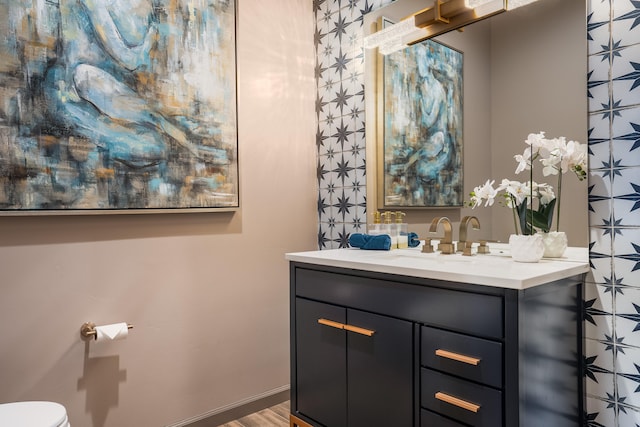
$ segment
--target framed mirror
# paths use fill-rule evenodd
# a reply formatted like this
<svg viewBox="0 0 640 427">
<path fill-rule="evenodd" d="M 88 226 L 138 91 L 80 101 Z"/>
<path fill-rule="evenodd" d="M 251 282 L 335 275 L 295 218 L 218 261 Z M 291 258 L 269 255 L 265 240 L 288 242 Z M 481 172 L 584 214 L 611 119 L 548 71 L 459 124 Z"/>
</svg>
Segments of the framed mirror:
<svg viewBox="0 0 640 427">
<path fill-rule="evenodd" d="M 506 241 L 514 229 L 510 209 L 495 205 L 491 208 L 468 208 L 469 192 L 489 179 L 499 182 L 504 178 L 516 179 L 514 155 L 523 151 L 528 134 L 544 131 L 549 138 L 562 136 L 583 143 L 587 142 L 587 120 L 586 5 L 585 1 L 540 0 L 534 3 L 500 14 L 465 27 L 460 31 L 447 32 L 432 40 L 463 54 L 462 92 L 462 156 L 461 167 L 463 200 L 460 206 L 439 207 L 437 212 L 430 212 L 431 206 L 408 210 L 407 222 L 417 224 L 426 223 L 434 216 L 447 215 L 454 223 L 466 215 L 475 215 L 481 220 L 483 238 Z M 366 50 L 365 66 L 368 212 L 390 209 L 386 202 L 381 171 L 381 144 L 384 140 L 384 91 L 380 55 L 373 50 Z M 588 240 L 587 197 L 587 183 L 567 176 L 563 183 L 563 208 L 560 219 L 562 230 L 566 232 L 571 246 L 586 246 Z M 425 3 L 415 0 L 399 0 L 365 16 L 365 34 L 376 29 L 382 17 L 392 21 L 399 20 L 423 8 Z M 533 180 L 543 183 L 546 178 L 538 170 Z"/>
</svg>

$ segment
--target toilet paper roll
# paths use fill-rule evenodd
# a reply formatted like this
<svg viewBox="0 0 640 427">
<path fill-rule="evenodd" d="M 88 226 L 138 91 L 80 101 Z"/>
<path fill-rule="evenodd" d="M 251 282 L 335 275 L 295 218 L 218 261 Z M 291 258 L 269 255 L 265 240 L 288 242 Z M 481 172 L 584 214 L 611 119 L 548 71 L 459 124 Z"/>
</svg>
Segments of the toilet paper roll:
<svg viewBox="0 0 640 427">
<path fill-rule="evenodd" d="M 96 333 L 96 341 L 99 342 L 119 340 L 125 339 L 128 335 L 128 327 L 126 322 L 118 323 L 106 325 L 98 326 L 95 327 Z"/>
</svg>

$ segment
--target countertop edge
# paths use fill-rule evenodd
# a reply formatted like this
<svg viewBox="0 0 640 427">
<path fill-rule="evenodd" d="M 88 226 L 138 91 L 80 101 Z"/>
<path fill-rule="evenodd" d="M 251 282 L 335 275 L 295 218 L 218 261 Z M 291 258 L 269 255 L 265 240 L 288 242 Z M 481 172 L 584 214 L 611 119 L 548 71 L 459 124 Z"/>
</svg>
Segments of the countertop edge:
<svg viewBox="0 0 640 427">
<path fill-rule="evenodd" d="M 328 255 L 327 251 L 287 253 L 285 257 L 288 261 L 366 271 L 429 279 L 450 281 L 501 288 L 523 290 L 550 282 L 580 275 L 589 272 L 589 262 L 573 261 L 564 261 L 542 260 L 541 263 L 562 263 L 560 270 L 544 272 L 534 277 L 526 277 L 520 279 L 475 273 L 470 274 L 448 271 L 442 271 L 424 268 L 398 267 L 370 261 L 340 259 L 337 257 L 319 256 L 320 252 Z"/>
</svg>

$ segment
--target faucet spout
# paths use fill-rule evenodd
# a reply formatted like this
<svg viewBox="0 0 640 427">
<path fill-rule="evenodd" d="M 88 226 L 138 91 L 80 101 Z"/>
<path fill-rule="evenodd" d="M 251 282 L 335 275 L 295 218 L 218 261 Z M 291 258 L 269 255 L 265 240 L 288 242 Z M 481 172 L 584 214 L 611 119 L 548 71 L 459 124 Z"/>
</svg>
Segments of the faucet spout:
<svg viewBox="0 0 640 427">
<path fill-rule="evenodd" d="M 452 226 L 450 220 L 446 217 L 435 217 L 430 226 L 429 233 L 436 233 L 437 231 L 438 225 L 442 223 L 444 231 L 444 237 L 440 241 L 438 248 L 443 254 L 452 254 L 454 251 L 452 240 Z"/>
<path fill-rule="evenodd" d="M 470 224 L 474 230 L 480 230 L 480 225 L 479 220 L 474 216 L 465 216 L 460 223 L 459 232 L 459 238 L 457 246 L 457 252 L 463 252 L 466 247 L 468 228 Z"/>
</svg>

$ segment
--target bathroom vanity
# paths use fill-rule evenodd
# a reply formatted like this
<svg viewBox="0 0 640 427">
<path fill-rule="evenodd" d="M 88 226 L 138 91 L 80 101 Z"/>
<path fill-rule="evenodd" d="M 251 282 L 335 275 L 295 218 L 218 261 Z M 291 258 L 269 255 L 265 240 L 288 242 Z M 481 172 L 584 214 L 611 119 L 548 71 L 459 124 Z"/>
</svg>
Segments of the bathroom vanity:
<svg viewBox="0 0 640 427">
<path fill-rule="evenodd" d="M 414 248 L 384 252 L 344 249 L 286 254 L 290 264 L 291 306 L 291 425 L 338 427 L 456 427 L 579 426 L 583 412 L 582 333 L 582 284 L 588 265 L 586 250 L 569 247 L 566 258 L 531 264 L 516 263 L 509 256 L 506 248 L 492 248 L 492 254 L 467 257 L 460 255 L 425 254 Z"/>
</svg>

